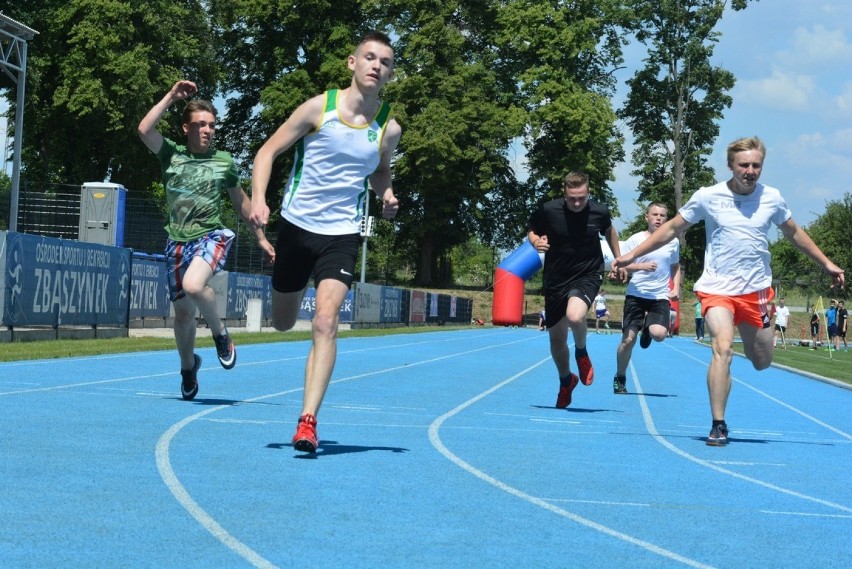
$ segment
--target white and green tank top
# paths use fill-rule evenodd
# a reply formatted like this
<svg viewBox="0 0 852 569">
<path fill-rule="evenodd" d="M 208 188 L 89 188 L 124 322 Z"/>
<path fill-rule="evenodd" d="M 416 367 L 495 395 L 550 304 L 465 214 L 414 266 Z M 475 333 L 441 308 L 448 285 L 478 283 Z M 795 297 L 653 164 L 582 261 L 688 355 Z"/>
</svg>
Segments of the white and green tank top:
<svg viewBox="0 0 852 569">
<path fill-rule="evenodd" d="M 328 235 L 341 235 L 358 233 L 368 189 L 368 178 L 379 166 L 381 144 L 386 125 L 389 119 L 390 106 L 383 102 L 373 119 L 366 125 L 351 125 L 340 118 L 337 108 L 338 90 L 330 90 L 325 93 L 324 111 L 316 129 L 298 141 L 295 147 L 295 161 L 284 192 L 280 215 L 295 225 L 313 233 Z"/>
</svg>

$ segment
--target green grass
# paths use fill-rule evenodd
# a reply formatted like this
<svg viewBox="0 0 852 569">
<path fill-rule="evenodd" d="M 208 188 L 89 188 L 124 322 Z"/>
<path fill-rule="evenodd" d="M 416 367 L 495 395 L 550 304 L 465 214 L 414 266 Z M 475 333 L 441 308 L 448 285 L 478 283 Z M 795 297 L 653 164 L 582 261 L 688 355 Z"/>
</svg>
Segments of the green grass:
<svg viewBox="0 0 852 569">
<path fill-rule="evenodd" d="M 779 364 L 840 381 L 852 386 L 852 352 L 843 351 L 841 346 L 841 351 L 832 350 L 831 355 L 823 346 L 816 350 L 796 345 L 792 346 L 788 344 L 787 351 L 780 348 L 774 350 L 773 362 Z M 735 350 L 741 353 L 742 344 L 735 346 Z"/>
<path fill-rule="evenodd" d="M 40 359 L 49 359 L 147 351 L 175 350 L 175 342 L 173 338 L 142 337 L 106 339 L 76 339 L 15 342 L 0 344 L 0 362 Z M 235 344 L 255 344 L 281 342 L 303 341 L 311 339 L 311 331 L 233 333 Z M 409 334 L 453 330 L 471 328 L 468 326 L 423 326 L 419 327 L 407 327 L 375 329 L 342 330 L 338 333 L 340 338 L 381 336 L 393 334 Z M 200 348 L 213 346 L 213 338 L 206 334 L 199 333 L 195 345 Z"/>
</svg>

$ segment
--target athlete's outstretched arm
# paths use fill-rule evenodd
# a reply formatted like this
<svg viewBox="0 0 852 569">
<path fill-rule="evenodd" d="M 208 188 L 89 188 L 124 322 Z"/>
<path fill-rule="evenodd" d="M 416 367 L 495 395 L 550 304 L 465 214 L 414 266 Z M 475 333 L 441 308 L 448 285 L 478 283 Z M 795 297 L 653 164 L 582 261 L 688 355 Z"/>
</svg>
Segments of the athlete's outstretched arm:
<svg viewBox="0 0 852 569">
<path fill-rule="evenodd" d="M 380 160 L 379 166 L 370 177 L 370 185 L 373 190 L 382 200 L 383 205 L 382 210 L 383 217 L 389 219 L 395 217 L 399 207 L 399 203 L 393 192 L 392 183 L 391 162 L 402 133 L 401 126 L 392 118 L 387 125 L 383 136 Z"/>
<path fill-rule="evenodd" d="M 832 262 L 813 241 L 806 231 L 799 226 L 791 217 L 779 226 L 783 234 L 794 246 L 821 266 L 824 272 L 832 277 L 833 284 L 841 288 L 845 285 L 844 271 Z"/>
<path fill-rule="evenodd" d="M 635 248 L 621 256 L 617 257 L 613 263 L 614 268 L 628 267 L 636 258 L 641 257 L 669 242 L 679 234 L 687 229 L 691 224 L 685 221 L 679 212 L 671 219 L 657 229 L 644 241 Z"/>
</svg>

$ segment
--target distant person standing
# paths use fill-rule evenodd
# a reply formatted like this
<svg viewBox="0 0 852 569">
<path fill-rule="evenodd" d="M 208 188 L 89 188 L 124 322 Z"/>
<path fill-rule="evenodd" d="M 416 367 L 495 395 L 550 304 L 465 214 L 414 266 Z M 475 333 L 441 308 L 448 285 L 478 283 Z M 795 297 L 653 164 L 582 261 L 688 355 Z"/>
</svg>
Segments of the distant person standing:
<svg viewBox="0 0 852 569">
<path fill-rule="evenodd" d="M 828 344 L 827 349 L 830 350 L 834 344 L 836 350 L 838 342 L 837 337 L 837 307 L 835 299 L 831 299 L 829 308 L 825 311 L 827 330 Z"/>
<path fill-rule="evenodd" d="M 539 320 L 538 327 L 539 331 L 544 331 L 546 326 L 545 327 L 546 315 L 545 311 L 544 309 L 540 311 L 539 316 Z"/>
<path fill-rule="evenodd" d="M 198 91 L 194 82 L 181 80 L 147 113 L 138 126 L 138 134 L 149 150 L 156 154 L 162 168 L 168 211 L 166 256 L 169 294 L 175 311 L 174 333 L 181 364 L 181 391 L 183 399 L 192 400 L 198 392 L 197 373 L 201 365 L 201 357 L 194 352 L 197 326 L 196 308 L 212 332 L 220 364 L 226 369 L 232 369 L 236 362 L 236 349 L 217 311 L 215 293 L 208 283 L 215 274 L 222 270 L 235 235 L 221 220 L 222 194 L 227 191 L 238 214 L 248 223 L 251 210 L 249 198 L 240 187 L 237 170 L 229 153 L 213 150 L 212 145 L 216 130 L 217 111 L 209 101 L 196 99 L 185 104 L 182 116 L 186 145 L 181 145 L 163 137 L 156 129 L 161 117 L 172 104 L 189 98 Z M 255 229 L 256 238 L 269 259 L 274 259 L 274 250 L 261 229 Z"/>
<path fill-rule="evenodd" d="M 700 299 L 696 298 L 696 300 L 693 304 L 695 311 L 695 326 L 696 340 L 700 341 L 704 341 L 704 321 L 702 313 L 702 304 Z"/>
<path fill-rule="evenodd" d="M 607 308 L 606 290 L 601 289 L 594 299 L 594 303 L 596 320 L 595 325 L 596 333 L 600 333 L 600 322 L 603 321 L 605 329 L 609 329 L 609 322 L 610 314 Z"/>
<path fill-rule="evenodd" d="M 785 304 L 785 300 L 783 297 L 779 299 L 779 305 L 775 311 L 775 322 L 773 338 L 773 348 L 777 347 L 778 334 L 780 333 L 782 340 L 782 346 L 786 351 L 786 336 L 787 326 L 790 314 L 789 309 Z"/>
<path fill-rule="evenodd" d="M 837 323 L 838 322 L 837 326 L 838 330 L 837 335 L 838 339 L 837 348 L 839 351 L 839 340 L 842 339 L 845 351 L 848 351 L 848 347 L 846 335 L 847 329 L 848 313 L 843 300 L 838 301 Z"/>
<path fill-rule="evenodd" d="M 816 309 L 815 304 L 812 308 L 812 314 L 810 322 L 810 327 L 812 339 L 812 349 L 817 351 L 819 342 L 820 328 L 820 317 Z"/>
<path fill-rule="evenodd" d="M 616 352 L 617 368 L 613 383 L 614 394 L 626 394 L 626 373 L 638 335 L 641 348 L 648 348 L 652 340 L 659 342 L 665 340 L 669 326 L 669 314 L 670 300 L 676 298 L 680 287 L 679 241 L 675 239 L 665 245 L 637 259 L 625 268 L 631 276 L 626 292 L 622 325 L 622 337 Z M 634 234 L 623 243 L 623 252 L 631 251 L 647 239 L 666 222 L 668 215 L 667 205 L 660 203 L 653 203 L 648 206 L 645 215 L 647 230 Z M 668 287 L 671 279 L 673 286 Z"/>
<path fill-rule="evenodd" d="M 599 236 L 605 236 L 615 257 L 620 253 L 618 235 L 612 224 L 610 213 L 606 206 L 591 199 L 587 174 L 572 171 L 563 180 L 563 196 L 545 203 L 531 216 L 527 238 L 537 251 L 544 254 L 543 281 L 547 329 L 549 333 L 551 355 L 558 372 L 560 385 L 556 403 L 556 408 L 564 408 L 570 405 L 574 389 L 580 381 L 585 385 L 591 385 L 594 379 L 594 371 L 587 349 L 587 313 L 601 287 L 604 259 Z M 570 351 L 567 343 L 569 329 L 573 335 L 578 376 L 570 371 Z"/>
<path fill-rule="evenodd" d="M 772 333 L 768 307 L 774 296 L 769 249 L 769 232 L 775 225 L 793 245 L 819 265 L 831 278 L 834 286 L 843 287 L 844 271 L 831 261 L 796 222 L 779 190 L 759 183 L 766 154 L 766 147 L 758 137 L 737 139 L 727 147 L 727 161 L 732 178 L 712 186 L 699 188 L 677 214 L 636 249 L 615 260 L 614 269 L 628 266 L 637 258 L 664 245 L 695 223 L 705 221 L 706 245 L 703 273 L 693 287 L 703 306 L 706 324 L 712 338 L 712 354 L 707 376 L 712 422 L 706 445 L 721 446 L 728 444 L 728 429 L 725 413 L 732 383 L 731 371 L 735 330 L 739 332 L 745 355 L 756 370 L 766 369 L 773 362 Z"/>
</svg>

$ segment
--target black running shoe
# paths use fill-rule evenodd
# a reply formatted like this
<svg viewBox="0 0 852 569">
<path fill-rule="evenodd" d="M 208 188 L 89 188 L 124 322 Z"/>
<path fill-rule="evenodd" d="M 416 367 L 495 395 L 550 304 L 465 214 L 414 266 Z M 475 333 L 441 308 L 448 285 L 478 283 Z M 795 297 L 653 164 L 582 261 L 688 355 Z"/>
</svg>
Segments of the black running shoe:
<svg viewBox="0 0 852 569">
<path fill-rule="evenodd" d="M 640 337 L 640 346 L 642 349 L 646 349 L 650 346 L 652 338 L 651 337 L 647 326 L 643 326 Z"/>
<path fill-rule="evenodd" d="M 197 373 L 200 368 L 202 360 L 200 356 L 194 353 L 194 366 L 189 370 L 181 370 L 182 381 L 181 388 L 181 392 L 183 400 L 192 400 L 196 396 L 198 392 Z"/>
<path fill-rule="evenodd" d="M 712 426 L 711 431 L 706 440 L 706 445 L 711 446 L 724 446 L 728 444 L 728 426 L 724 423 Z"/>
<path fill-rule="evenodd" d="M 614 394 L 627 394 L 628 392 L 626 388 L 626 377 L 622 376 L 621 377 L 616 375 L 613 381 L 613 388 Z"/>
<path fill-rule="evenodd" d="M 219 361 L 223 368 L 228 370 L 233 368 L 236 363 L 236 349 L 225 328 L 220 336 L 214 336 L 214 340 Z"/>
</svg>

